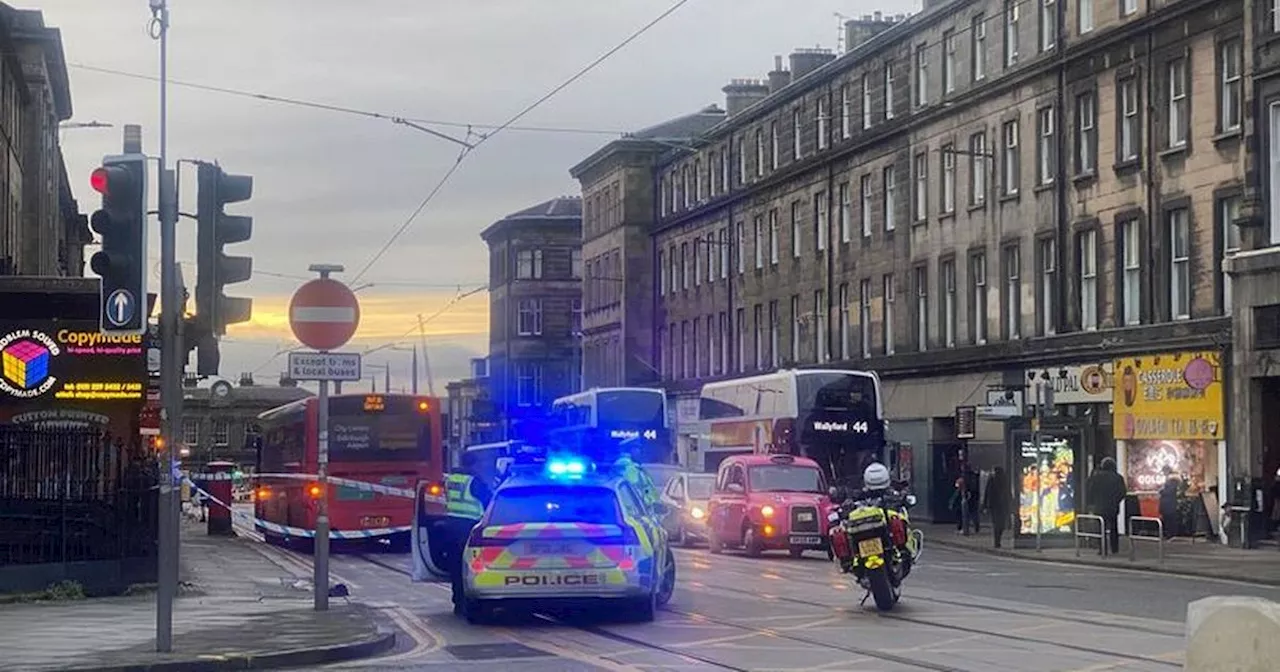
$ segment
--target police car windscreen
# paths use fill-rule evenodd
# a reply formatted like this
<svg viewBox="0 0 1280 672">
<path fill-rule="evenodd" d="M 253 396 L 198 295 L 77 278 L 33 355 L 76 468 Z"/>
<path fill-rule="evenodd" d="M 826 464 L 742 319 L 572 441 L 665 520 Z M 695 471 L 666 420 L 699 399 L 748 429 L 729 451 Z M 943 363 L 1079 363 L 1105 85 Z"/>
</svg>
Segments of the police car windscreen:
<svg viewBox="0 0 1280 672">
<path fill-rule="evenodd" d="M 619 510 L 616 496 L 611 489 L 592 487 L 535 486 L 518 488 L 505 488 L 498 492 L 492 504 L 489 514 L 488 525 L 502 525 L 522 523 L 565 523 L 580 522 L 600 524 L 619 524 Z"/>
<path fill-rule="evenodd" d="M 712 492 L 715 480 L 713 476 L 705 477 L 694 476 L 689 478 L 687 482 L 688 486 L 688 498 L 695 500 L 709 500 Z"/>
<path fill-rule="evenodd" d="M 816 468 L 788 465 L 753 466 L 749 470 L 750 487 L 754 492 L 798 492 L 825 493 L 820 473 Z"/>
</svg>

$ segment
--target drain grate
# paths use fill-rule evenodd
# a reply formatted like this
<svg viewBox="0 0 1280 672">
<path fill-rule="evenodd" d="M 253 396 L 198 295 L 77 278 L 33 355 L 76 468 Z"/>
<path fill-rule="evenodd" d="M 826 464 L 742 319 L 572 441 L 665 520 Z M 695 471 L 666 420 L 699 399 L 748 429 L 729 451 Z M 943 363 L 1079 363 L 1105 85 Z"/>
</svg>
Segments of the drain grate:
<svg viewBox="0 0 1280 672">
<path fill-rule="evenodd" d="M 552 657 L 551 654 L 515 642 L 507 642 L 503 643 L 492 643 L 457 645 L 446 646 L 445 650 L 457 659 L 464 661 L 483 661 L 505 659 Z"/>
</svg>

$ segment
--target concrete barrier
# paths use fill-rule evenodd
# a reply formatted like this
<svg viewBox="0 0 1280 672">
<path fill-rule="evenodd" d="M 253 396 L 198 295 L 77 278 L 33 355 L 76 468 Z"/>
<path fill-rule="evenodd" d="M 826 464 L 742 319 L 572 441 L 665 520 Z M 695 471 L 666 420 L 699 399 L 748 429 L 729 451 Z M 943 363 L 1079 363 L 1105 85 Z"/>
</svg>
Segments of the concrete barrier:
<svg viewBox="0 0 1280 672">
<path fill-rule="evenodd" d="M 1259 598 L 1228 596 L 1200 599 L 1188 605 L 1186 625 L 1186 649 L 1184 670 L 1191 672 L 1270 672 L 1280 668 L 1280 604 Z"/>
</svg>

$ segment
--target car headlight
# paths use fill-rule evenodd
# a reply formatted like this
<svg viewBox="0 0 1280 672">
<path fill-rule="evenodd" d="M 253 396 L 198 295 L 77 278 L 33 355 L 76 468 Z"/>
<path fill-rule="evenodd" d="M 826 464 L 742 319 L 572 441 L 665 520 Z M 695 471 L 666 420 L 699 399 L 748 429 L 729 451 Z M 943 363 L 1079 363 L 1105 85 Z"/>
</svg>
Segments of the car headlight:
<svg viewBox="0 0 1280 672">
<path fill-rule="evenodd" d="M 691 518 L 696 520 L 700 520 L 704 518 L 706 514 L 704 510 L 699 507 L 694 506 L 690 509 L 689 513 Z"/>
<path fill-rule="evenodd" d="M 772 517 L 774 514 L 774 510 L 772 506 L 768 505 L 763 505 L 760 510 L 761 515 L 765 517 Z"/>
</svg>

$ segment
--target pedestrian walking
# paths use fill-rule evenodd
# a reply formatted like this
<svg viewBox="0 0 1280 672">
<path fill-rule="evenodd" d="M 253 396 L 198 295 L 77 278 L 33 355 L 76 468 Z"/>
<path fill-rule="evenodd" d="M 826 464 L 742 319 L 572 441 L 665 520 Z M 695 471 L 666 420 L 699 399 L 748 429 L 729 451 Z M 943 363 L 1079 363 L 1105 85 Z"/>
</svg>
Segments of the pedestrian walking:
<svg viewBox="0 0 1280 672">
<path fill-rule="evenodd" d="M 1112 554 L 1119 553 L 1119 529 L 1120 507 L 1127 494 L 1127 485 L 1123 477 L 1118 474 L 1115 458 L 1105 457 L 1099 467 L 1088 479 L 1086 490 L 1088 503 L 1093 514 L 1102 517 L 1106 529 L 1108 545 Z"/>
<path fill-rule="evenodd" d="M 1011 513 L 1010 508 L 1010 485 L 1004 468 L 997 466 L 988 480 L 983 501 L 983 508 L 990 512 L 994 543 L 994 548 L 1000 548 L 1002 544 L 1002 536 L 1009 522 Z"/>
</svg>

